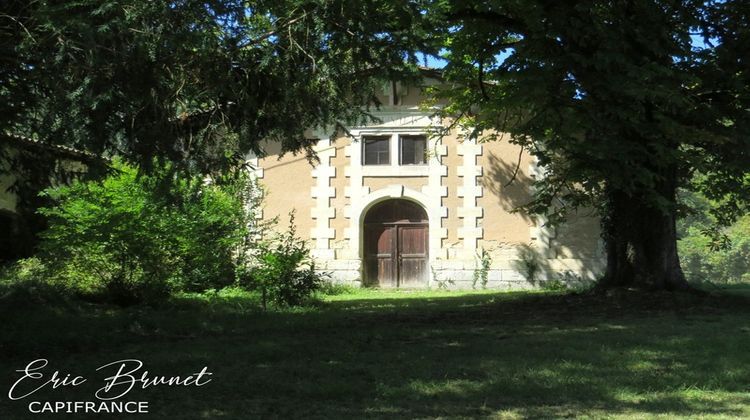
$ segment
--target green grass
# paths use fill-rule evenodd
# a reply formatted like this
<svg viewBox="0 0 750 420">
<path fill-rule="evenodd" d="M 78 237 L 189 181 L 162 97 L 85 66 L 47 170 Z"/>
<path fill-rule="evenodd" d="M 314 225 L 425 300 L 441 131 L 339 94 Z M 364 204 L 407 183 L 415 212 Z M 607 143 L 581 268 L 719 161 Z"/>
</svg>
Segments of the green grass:
<svg viewBox="0 0 750 420">
<path fill-rule="evenodd" d="M 125 309 L 72 305 L 25 306 L 0 304 L 0 317 L 4 322 L 0 336 L 0 418 L 29 418 L 24 401 L 9 402 L 4 395 L 18 374 L 14 372 L 36 357 L 49 358 L 51 368 L 92 377 L 80 388 L 39 391 L 38 400 L 92 400 L 92 392 L 102 384 L 94 369 L 102 364 L 124 358 L 141 358 L 153 374 L 175 375 L 191 373 L 206 365 L 213 374 L 213 382 L 201 388 L 150 388 L 129 394 L 130 399 L 149 401 L 151 414 L 140 418 L 230 419 L 241 418 L 529 418 L 548 417 L 629 418 L 658 417 L 729 418 L 750 417 L 750 300 L 740 295 L 695 296 L 618 291 L 607 296 L 569 295 L 551 293 L 409 292 L 366 290 L 329 297 L 313 308 L 259 313 L 255 296 L 230 291 L 207 297 L 186 296 L 161 309 L 138 307 Z"/>
</svg>

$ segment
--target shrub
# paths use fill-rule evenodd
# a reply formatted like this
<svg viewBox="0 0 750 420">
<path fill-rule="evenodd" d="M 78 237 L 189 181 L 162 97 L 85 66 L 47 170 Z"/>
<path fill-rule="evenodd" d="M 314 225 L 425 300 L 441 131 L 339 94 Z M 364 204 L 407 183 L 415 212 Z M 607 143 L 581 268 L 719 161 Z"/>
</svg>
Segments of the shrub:
<svg viewBox="0 0 750 420">
<path fill-rule="evenodd" d="M 159 301 L 174 291 L 198 291 L 233 284 L 236 267 L 241 263 L 242 247 L 247 244 L 249 216 L 243 194 L 255 186 L 246 178 L 210 183 L 199 177 L 179 176 L 165 167 L 151 175 L 139 174 L 137 169 L 116 161 L 111 175 L 99 182 L 75 182 L 71 185 L 49 189 L 45 192 L 57 205 L 39 210 L 48 218 L 49 228 L 42 235 L 41 254 L 51 269 L 50 277 L 65 278 L 80 294 L 124 305 L 144 301 Z"/>
<path fill-rule="evenodd" d="M 315 291 L 320 290 L 327 275 L 316 272 L 314 262 L 310 256 L 309 248 L 306 243 L 297 237 L 294 219 L 294 212 L 291 212 L 288 230 L 262 242 L 257 251 L 254 266 L 249 277 L 251 287 L 255 287 L 260 290 L 262 297 L 262 306 L 266 310 L 268 302 L 281 306 L 296 306 L 301 305 L 308 301 Z"/>
<path fill-rule="evenodd" d="M 319 290 L 323 295 L 334 296 L 352 294 L 356 292 L 356 290 L 353 286 L 346 284 L 339 283 L 335 283 L 330 281 L 323 281 Z"/>
<path fill-rule="evenodd" d="M 539 283 L 541 289 L 547 291 L 556 292 L 567 291 L 569 288 L 568 284 L 566 283 L 564 279 L 557 277 L 552 277 L 548 279 Z"/>
<path fill-rule="evenodd" d="M 688 280 L 695 283 L 709 282 L 718 283 L 750 282 L 750 215 L 746 215 L 723 232 L 728 240 L 726 246 L 718 248 L 713 247 L 713 238 L 698 225 L 690 226 L 685 229 L 685 236 L 678 242 L 679 252 L 683 269 Z"/>
<path fill-rule="evenodd" d="M 682 267 L 688 281 L 695 283 L 733 283 L 750 281 L 750 227 L 750 215 L 746 206 L 733 195 L 713 197 L 709 198 L 697 191 L 706 180 L 705 176 L 697 173 L 691 189 L 683 189 L 679 191 L 682 217 L 677 224 L 678 240 L 678 250 Z M 730 225 L 725 225 L 737 214 L 741 215 Z M 730 212 L 725 212 L 729 203 L 734 210 Z M 745 180 L 750 183 L 750 176 Z"/>
<path fill-rule="evenodd" d="M 7 266 L 0 268 L 0 307 L 8 307 L 14 305 L 34 304 L 67 303 L 71 295 L 68 285 L 59 278 L 49 277 L 47 268 L 39 258 L 33 257 L 19 260 Z"/>
<path fill-rule="evenodd" d="M 486 289 L 488 282 L 488 276 L 489 272 L 492 262 L 491 256 L 489 252 L 483 248 L 476 252 L 477 266 L 474 271 L 473 274 L 472 288 L 475 290 L 477 283 L 481 284 L 482 289 Z"/>
</svg>

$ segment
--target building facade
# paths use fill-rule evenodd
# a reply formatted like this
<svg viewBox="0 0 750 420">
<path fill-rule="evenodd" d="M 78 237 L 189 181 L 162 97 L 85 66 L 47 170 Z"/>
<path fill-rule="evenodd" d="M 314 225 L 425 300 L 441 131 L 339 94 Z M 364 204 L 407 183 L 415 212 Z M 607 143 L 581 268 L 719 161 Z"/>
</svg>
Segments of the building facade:
<svg viewBox="0 0 750 420">
<path fill-rule="evenodd" d="M 45 218 L 36 213 L 36 209 L 46 201 L 37 194 L 45 188 L 65 183 L 87 172 L 90 165 L 94 164 L 101 165 L 103 160 L 91 154 L 63 146 L 53 145 L 14 134 L 2 132 L 0 136 L 0 263 L 33 255 L 39 232 L 46 227 Z M 18 188 L 20 183 L 25 188 Z M 22 195 L 17 191 L 23 190 Z"/>
<path fill-rule="evenodd" d="M 279 227 L 285 227 L 291 210 L 295 210 L 298 231 L 311 245 L 318 267 L 330 273 L 335 281 L 349 284 L 409 288 L 459 288 L 486 287 L 512 289 L 532 288 L 549 279 L 592 279 L 602 270 L 602 248 L 597 220 L 584 212 L 571 215 L 566 225 L 551 230 L 538 218 L 513 210 L 531 199 L 532 180 L 540 175 L 533 158 L 505 140 L 482 143 L 466 139 L 458 129 L 443 136 L 434 136 L 435 128 L 445 123 L 420 107 L 423 97 L 421 88 L 396 85 L 383 91 L 381 108 L 373 113 L 381 122 L 348 128 L 350 133 L 313 132 L 319 163 L 311 165 L 304 155 L 279 155 L 279 147 L 267 144 L 265 157 L 250 159 L 256 174 L 268 191 L 260 218 L 279 217 Z"/>
</svg>

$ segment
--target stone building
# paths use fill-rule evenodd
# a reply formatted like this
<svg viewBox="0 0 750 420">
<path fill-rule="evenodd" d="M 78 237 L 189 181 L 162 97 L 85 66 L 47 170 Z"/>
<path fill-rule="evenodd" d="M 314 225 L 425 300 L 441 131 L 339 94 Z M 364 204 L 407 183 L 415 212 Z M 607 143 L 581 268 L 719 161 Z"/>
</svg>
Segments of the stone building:
<svg viewBox="0 0 750 420">
<path fill-rule="evenodd" d="M 34 248 L 38 239 L 37 234 L 46 227 L 46 221 L 43 216 L 36 214 L 37 208 L 48 202 L 37 194 L 48 187 L 67 183 L 71 180 L 88 172 L 91 167 L 101 167 L 104 160 L 94 155 L 71 148 L 47 143 L 11 133 L 2 132 L 0 136 L 0 263 L 30 256 L 34 253 Z"/>
<path fill-rule="evenodd" d="M 348 128 L 348 134 L 319 130 L 309 133 L 318 139 L 315 149 L 320 160 L 317 165 L 310 164 L 304 155 L 279 155 L 279 145 L 266 144 L 264 157 L 251 159 L 257 176 L 268 190 L 261 218 L 280 217 L 279 227 L 285 227 L 289 212 L 295 208 L 298 232 L 309 241 L 319 267 L 328 272 L 339 282 L 387 287 L 424 288 L 481 288 L 482 277 L 487 279 L 487 287 L 515 289 L 534 287 L 540 280 L 556 278 L 594 278 L 602 267 L 602 253 L 597 220 L 584 212 L 571 215 L 566 225 L 550 230 L 541 219 L 511 211 L 531 198 L 532 179 L 541 175 L 528 153 L 519 154 L 520 148 L 503 140 L 483 143 L 465 139 L 457 129 L 441 137 L 432 135 L 436 127 L 445 123 L 420 106 L 424 100 L 423 87 L 394 84 L 384 89 L 380 99 L 383 105 L 373 113 L 381 122 Z M 440 83 L 435 79 L 425 79 L 424 85 Z M 508 186 L 517 166 L 520 170 Z"/>
</svg>

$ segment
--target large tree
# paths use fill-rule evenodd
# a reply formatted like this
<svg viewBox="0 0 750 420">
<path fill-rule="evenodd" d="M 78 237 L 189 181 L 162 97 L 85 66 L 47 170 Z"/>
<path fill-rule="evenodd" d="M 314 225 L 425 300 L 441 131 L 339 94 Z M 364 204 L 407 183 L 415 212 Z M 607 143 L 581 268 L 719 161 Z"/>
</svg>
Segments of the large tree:
<svg viewBox="0 0 750 420">
<path fill-rule="evenodd" d="M 38 194 L 51 180 L 69 176 L 69 167 L 57 164 L 58 153 L 39 154 L 39 150 L 56 151 L 55 146 L 69 146 L 94 156 L 119 157 L 148 171 L 168 160 L 173 171 L 216 175 L 241 168 L 249 151 L 263 155 L 262 140 L 280 141 L 284 152 L 306 151 L 313 158 L 308 128 L 331 127 L 368 117 L 363 105 L 372 104 L 383 80 L 416 76 L 415 39 L 422 17 L 417 6 L 407 0 L 350 1 L 346 0 L 73 0 L 9 0 L 0 2 L 0 175 L 9 171 L 17 181 L 13 186 L 20 200 L 16 209 L 23 217 L 13 219 L 35 233 L 45 228 L 45 221 L 34 212 L 47 201 Z M 27 150 L 13 147 L 12 139 L 40 141 L 43 146 Z M 102 174 L 100 160 L 88 160 L 87 178 Z M 163 174 L 165 187 L 179 174 Z"/>
<path fill-rule="evenodd" d="M 182 168 L 206 173 L 238 164 L 250 150 L 259 153 L 261 139 L 278 139 L 286 152 L 309 148 L 312 142 L 303 135 L 307 128 L 332 125 L 365 117 L 361 105 L 371 103 L 379 82 L 375 77 L 404 77 L 414 73 L 417 59 L 411 51 L 418 50 L 404 34 L 419 26 L 420 12 L 408 0 L 353 2 L 342 0 L 179 0 L 175 1 L 121 0 L 8 0 L 0 8 L 0 93 L 2 97 L 0 129 L 55 144 L 63 144 L 100 155 L 119 155 L 146 168 L 159 158 L 175 162 Z"/>
<path fill-rule="evenodd" d="M 445 112 L 460 116 L 479 138 L 493 139 L 492 131 L 510 132 L 511 140 L 535 155 L 546 172 L 528 209 L 539 212 L 566 211 L 572 207 L 593 205 L 601 209 L 608 258 L 604 285 L 635 285 L 663 289 L 688 288 L 677 255 L 675 223 L 679 208 L 675 192 L 697 172 L 702 173 L 702 187 L 716 197 L 731 194 L 721 212 L 729 219 L 738 212 L 738 200 L 747 199 L 747 183 L 743 184 L 750 168 L 750 88 L 750 5 L 743 1 L 602 0 L 570 1 L 548 0 L 437 0 L 428 7 L 435 26 L 441 29 L 436 44 L 444 46 L 443 56 L 448 62 L 444 74 L 453 87 L 442 93 L 453 101 Z"/>
</svg>

